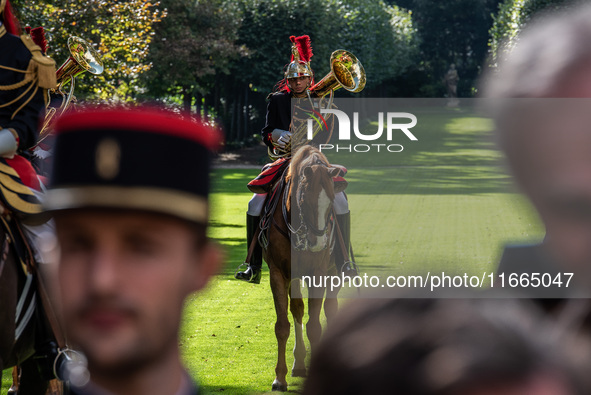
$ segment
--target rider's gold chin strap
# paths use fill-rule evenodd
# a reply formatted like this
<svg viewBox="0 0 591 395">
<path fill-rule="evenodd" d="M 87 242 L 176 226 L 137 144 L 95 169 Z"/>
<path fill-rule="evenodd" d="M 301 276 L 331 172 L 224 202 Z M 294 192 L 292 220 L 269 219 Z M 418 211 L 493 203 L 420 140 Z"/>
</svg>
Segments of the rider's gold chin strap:
<svg viewBox="0 0 591 395">
<path fill-rule="evenodd" d="M 303 98 L 307 97 L 307 91 L 306 93 L 307 89 L 306 87 L 306 90 L 305 90 L 302 92 L 298 94 L 299 93 L 292 92 L 293 97 L 298 98 Z"/>
</svg>

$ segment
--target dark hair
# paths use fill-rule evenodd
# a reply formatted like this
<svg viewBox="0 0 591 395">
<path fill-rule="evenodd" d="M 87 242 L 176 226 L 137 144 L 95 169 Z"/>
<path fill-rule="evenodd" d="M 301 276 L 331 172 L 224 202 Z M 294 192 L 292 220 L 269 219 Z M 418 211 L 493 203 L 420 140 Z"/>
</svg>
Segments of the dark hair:
<svg viewBox="0 0 591 395">
<path fill-rule="evenodd" d="M 347 308 L 331 325 L 312 358 L 308 380 L 305 384 L 304 395 L 311 395 L 333 393 L 342 395 L 385 394 L 424 395 L 450 395 L 475 389 L 518 384 L 540 374 L 551 373 L 569 385 L 573 382 L 558 355 L 544 340 L 544 326 L 534 306 L 513 300 L 382 299 L 358 302 Z"/>
</svg>

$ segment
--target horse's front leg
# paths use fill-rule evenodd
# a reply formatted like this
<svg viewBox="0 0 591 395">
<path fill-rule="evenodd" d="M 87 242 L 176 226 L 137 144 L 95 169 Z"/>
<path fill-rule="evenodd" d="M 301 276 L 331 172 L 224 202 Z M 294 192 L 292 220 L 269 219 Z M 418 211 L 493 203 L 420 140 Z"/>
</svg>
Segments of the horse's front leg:
<svg viewBox="0 0 591 395">
<path fill-rule="evenodd" d="M 330 287 L 326 289 L 326 297 L 324 301 L 324 311 L 326 319 L 328 325 L 332 320 L 332 319 L 336 314 L 338 310 L 338 294 L 341 288 L 340 286 L 338 287 L 330 288 Z"/>
<path fill-rule="evenodd" d="M 300 285 L 300 279 L 292 280 L 290 295 L 291 296 L 290 303 L 290 308 L 294 321 L 295 334 L 294 359 L 294 363 L 292 369 L 292 377 L 306 377 L 306 368 L 305 364 L 306 350 L 303 334 L 303 325 L 304 305 Z"/>
<path fill-rule="evenodd" d="M 18 366 L 14 366 L 12 370 L 12 384 L 7 393 L 9 395 L 18 394 L 20 375 L 20 370 Z"/>
<path fill-rule="evenodd" d="M 288 290 L 289 282 L 283 276 L 280 271 L 273 266 L 270 266 L 270 281 L 275 307 L 277 319 L 275 326 L 275 331 L 278 347 L 277 363 L 275 371 L 276 377 L 272 385 L 272 391 L 286 391 L 288 386 L 286 379 L 287 372 L 286 357 L 286 345 L 290 332 L 290 326 L 287 313 L 288 309 Z"/>
<path fill-rule="evenodd" d="M 306 327 L 307 334 L 312 352 L 320 339 L 322 330 L 320 322 L 320 314 L 322 306 L 325 289 L 324 287 L 310 287 L 308 291 L 308 314 L 309 318 Z"/>
</svg>

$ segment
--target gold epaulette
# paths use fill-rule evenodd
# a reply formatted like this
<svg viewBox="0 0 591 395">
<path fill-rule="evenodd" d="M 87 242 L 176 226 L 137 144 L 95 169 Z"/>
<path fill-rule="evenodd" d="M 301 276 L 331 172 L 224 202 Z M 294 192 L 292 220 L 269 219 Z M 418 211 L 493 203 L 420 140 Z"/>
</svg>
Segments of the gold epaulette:
<svg viewBox="0 0 591 395">
<path fill-rule="evenodd" d="M 55 88 L 57 84 L 56 77 L 55 60 L 43 55 L 41 49 L 33 40 L 29 35 L 23 35 L 19 37 L 32 54 L 32 58 L 28 70 L 32 70 L 36 75 L 38 80 L 37 85 L 42 88 L 49 89 Z"/>
</svg>

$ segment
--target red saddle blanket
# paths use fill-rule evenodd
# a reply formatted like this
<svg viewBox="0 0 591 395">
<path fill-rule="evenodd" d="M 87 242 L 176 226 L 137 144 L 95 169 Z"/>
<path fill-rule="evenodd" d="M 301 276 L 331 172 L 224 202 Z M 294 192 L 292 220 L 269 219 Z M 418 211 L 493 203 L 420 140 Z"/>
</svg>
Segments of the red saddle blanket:
<svg viewBox="0 0 591 395">
<path fill-rule="evenodd" d="M 268 193 L 278 179 L 279 179 L 291 161 L 287 158 L 280 158 L 273 162 L 264 166 L 260 174 L 254 179 L 247 184 L 247 186 L 252 193 L 263 194 Z"/>
<path fill-rule="evenodd" d="M 290 162 L 290 158 L 280 158 L 273 162 L 264 166 L 258 176 L 247 184 L 247 186 L 252 193 L 263 194 L 269 193 L 272 188 L 282 175 Z M 348 171 L 344 166 L 338 165 L 330 165 L 340 170 L 339 175 L 333 178 L 335 183 L 346 183 L 344 177 Z"/>
</svg>

